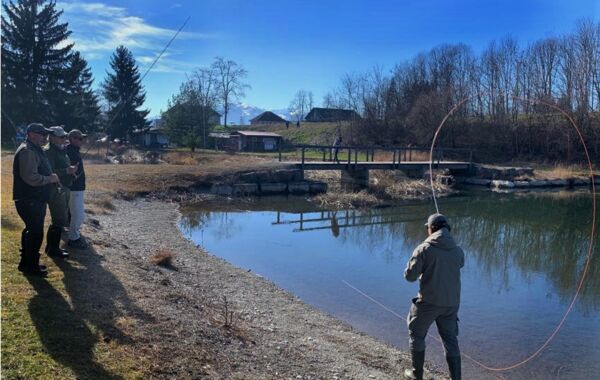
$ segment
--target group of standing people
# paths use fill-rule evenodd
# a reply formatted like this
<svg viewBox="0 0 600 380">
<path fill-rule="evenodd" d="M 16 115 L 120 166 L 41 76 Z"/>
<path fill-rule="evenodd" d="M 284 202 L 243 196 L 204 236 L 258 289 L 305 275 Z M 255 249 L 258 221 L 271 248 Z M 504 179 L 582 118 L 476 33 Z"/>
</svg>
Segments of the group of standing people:
<svg viewBox="0 0 600 380">
<path fill-rule="evenodd" d="M 80 149 L 86 136 L 80 130 L 74 129 L 67 133 L 62 126 L 46 128 L 41 124 L 33 123 L 28 125 L 26 132 L 26 138 L 16 151 L 13 164 L 13 198 L 18 213 L 25 224 L 21 238 L 21 258 L 18 268 L 23 274 L 47 277 L 47 268 L 39 263 L 40 257 L 39 251 L 43 242 L 46 207 L 50 208 L 51 222 L 47 231 L 45 253 L 53 257 L 66 258 L 70 254 L 60 247 L 62 234 L 68 227 L 68 240 L 67 247 L 75 249 L 87 249 L 87 244 L 79 232 L 84 219 L 84 205 L 85 173 Z"/>
</svg>

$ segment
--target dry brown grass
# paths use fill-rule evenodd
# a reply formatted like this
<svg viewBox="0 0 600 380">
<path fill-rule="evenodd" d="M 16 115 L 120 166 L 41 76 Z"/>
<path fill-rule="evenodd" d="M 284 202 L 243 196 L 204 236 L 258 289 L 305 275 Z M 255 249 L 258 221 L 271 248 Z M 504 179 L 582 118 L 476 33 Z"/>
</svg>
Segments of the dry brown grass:
<svg viewBox="0 0 600 380">
<path fill-rule="evenodd" d="M 432 192 L 430 183 L 428 180 L 408 178 L 399 171 L 373 171 L 371 178 L 370 189 L 380 197 L 395 200 L 409 199 L 416 198 L 421 198 L 425 196 L 430 196 Z M 453 192 L 450 187 L 434 182 L 434 188 L 437 195 L 446 195 Z"/>
<path fill-rule="evenodd" d="M 379 199 L 373 194 L 366 190 L 362 190 L 358 192 L 346 192 L 344 191 L 330 192 L 316 196 L 314 199 L 322 207 L 328 209 L 337 209 L 360 208 L 369 207 L 381 203 L 381 200 Z"/>
<path fill-rule="evenodd" d="M 399 160 L 404 161 L 429 161 L 429 152 L 414 151 L 406 153 L 406 157 L 403 152 Z M 379 151 L 375 150 L 374 161 L 378 161 L 391 162 L 394 158 L 394 153 L 389 151 Z M 396 155 L 396 161 L 399 159 Z"/>
<path fill-rule="evenodd" d="M 559 179 L 580 178 L 588 177 L 582 167 L 576 165 L 572 165 L 568 166 L 559 164 L 552 168 L 540 169 L 535 169 L 535 177 L 538 179 Z"/>
<path fill-rule="evenodd" d="M 98 194 L 94 192 L 89 192 L 89 191 L 85 193 L 86 197 L 85 201 L 86 211 L 92 214 L 107 214 L 108 212 L 116 210 L 116 208 L 113 202 L 113 197 L 107 194 Z"/>
<path fill-rule="evenodd" d="M 173 267 L 173 261 L 176 256 L 173 252 L 165 248 L 160 248 L 150 257 L 150 261 L 152 264 L 164 267 Z"/>
<path fill-rule="evenodd" d="M 87 185 L 90 191 L 124 196 L 163 191 L 173 187 L 183 188 L 205 182 L 213 177 L 250 169 L 269 168 L 281 165 L 273 160 L 252 156 L 243 156 L 223 154 L 206 154 L 203 162 L 198 165 L 177 165 L 168 163 L 157 165 L 129 164 L 118 165 L 114 164 L 101 164 L 85 163 Z M 174 152 L 180 155 L 185 156 L 186 152 Z"/>
</svg>

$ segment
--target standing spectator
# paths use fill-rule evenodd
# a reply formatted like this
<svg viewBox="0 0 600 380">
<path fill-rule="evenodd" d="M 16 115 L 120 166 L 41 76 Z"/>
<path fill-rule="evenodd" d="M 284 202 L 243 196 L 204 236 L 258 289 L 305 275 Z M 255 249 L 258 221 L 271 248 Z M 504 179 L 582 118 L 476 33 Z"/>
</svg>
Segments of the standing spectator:
<svg viewBox="0 0 600 380">
<path fill-rule="evenodd" d="M 26 140 L 20 145 L 15 154 L 13 165 L 13 198 L 18 213 L 25 224 L 21 237 L 21 259 L 17 269 L 27 275 L 46 277 L 47 273 L 46 267 L 39 264 L 40 255 L 39 250 L 43 241 L 44 223 L 47 202 L 49 198 L 50 190 L 59 180 L 58 176 L 52 172 L 50 164 L 42 148 L 46 143 L 49 130 L 39 123 L 33 123 L 28 125 L 26 132 Z"/>
<path fill-rule="evenodd" d="M 69 228 L 69 236 L 68 247 L 79 249 L 85 249 L 89 246 L 82 237 L 80 232 L 80 228 L 84 220 L 85 215 L 84 210 L 85 171 L 84 170 L 82 158 L 80 153 L 80 149 L 86 136 L 80 130 L 74 129 L 68 133 L 69 143 L 65 149 L 72 165 L 77 167 L 73 181 L 70 186 L 69 209 L 71 217 Z"/>
<path fill-rule="evenodd" d="M 342 144 L 342 136 L 340 135 L 338 135 L 334 141 L 333 145 L 334 153 L 334 160 L 339 164 L 340 161 L 339 160 L 338 156 L 339 150 Z"/>
<path fill-rule="evenodd" d="M 68 252 L 60 248 L 60 241 L 63 230 L 69 225 L 68 216 L 69 188 L 73 181 L 74 176 L 77 169 L 77 165 L 70 165 L 70 160 L 65 151 L 65 146 L 67 134 L 61 126 L 50 127 L 49 143 L 45 151 L 53 172 L 57 174 L 60 181 L 60 185 L 51 189 L 48 205 L 49 207 L 52 221 L 47 231 L 45 252 L 50 256 L 68 258 Z"/>
</svg>

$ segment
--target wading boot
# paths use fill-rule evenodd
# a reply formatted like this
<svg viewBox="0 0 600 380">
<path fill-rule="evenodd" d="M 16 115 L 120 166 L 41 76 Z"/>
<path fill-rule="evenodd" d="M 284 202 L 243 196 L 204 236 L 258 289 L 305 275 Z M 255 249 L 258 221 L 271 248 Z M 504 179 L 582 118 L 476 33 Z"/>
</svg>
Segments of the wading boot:
<svg viewBox="0 0 600 380">
<path fill-rule="evenodd" d="M 459 356 L 447 356 L 446 359 L 449 369 L 451 380 L 461 380 L 461 357 Z"/>
<path fill-rule="evenodd" d="M 417 380 L 423 380 L 423 370 L 425 354 L 425 351 L 411 351 L 411 355 L 412 367 L 411 369 L 405 369 L 404 375 L 406 379 Z"/>
<path fill-rule="evenodd" d="M 47 243 L 45 249 L 46 255 L 53 257 L 66 258 L 70 255 L 68 252 L 60 248 L 60 241 L 62 232 L 62 228 L 54 225 L 50 225 L 48 229 L 46 239 Z"/>
</svg>

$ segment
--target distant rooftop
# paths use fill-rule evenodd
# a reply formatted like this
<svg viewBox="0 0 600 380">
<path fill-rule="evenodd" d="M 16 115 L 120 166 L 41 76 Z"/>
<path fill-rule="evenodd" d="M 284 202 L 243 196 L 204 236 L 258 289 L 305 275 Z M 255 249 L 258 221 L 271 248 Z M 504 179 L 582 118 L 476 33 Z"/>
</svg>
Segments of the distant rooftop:
<svg viewBox="0 0 600 380">
<path fill-rule="evenodd" d="M 245 136 L 253 136 L 272 137 L 283 137 L 280 135 L 275 133 L 258 131 L 236 131 L 236 133 Z"/>
</svg>

